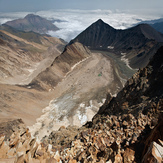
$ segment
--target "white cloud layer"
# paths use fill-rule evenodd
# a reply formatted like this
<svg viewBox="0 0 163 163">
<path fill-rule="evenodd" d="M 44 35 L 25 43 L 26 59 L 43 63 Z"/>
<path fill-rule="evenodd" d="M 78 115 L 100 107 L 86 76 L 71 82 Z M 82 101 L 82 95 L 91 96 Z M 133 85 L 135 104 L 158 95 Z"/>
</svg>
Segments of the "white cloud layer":
<svg viewBox="0 0 163 163">
<path fill-rule="evenodd" d="M 125 29 L 130 27 L 137 23 L 138 23 L 145 20 L 150 20 L 160 18 L 160 16 L 156 15 L 151 16 L 151 15 L 146 14 L 148 15 L 142 14 L 144 15 L 138 14 L 134 14 L 130 12 L 122 12 L 117 10 L 113 12 L 114 11 L 108 10 L 52 10 L 48 11 L 41 11 L 34 13 L 50 20 L 54 20 L 58 19 L 63 21 L 55 21 L 54 24 L 61 29 L 55 32 L 54 31 L 50 31 L 47 33 L 55 37 L 61 38 L 68 42 L 75 37 L 81 32 L 94 22 L 98 20 L 99 19 L 101 19 L 113 27 L 117 29 Z M 18 18 L 23 18 L 26 14 L 27 16 L 28 12 L 18 12 L 14 13 L 3 13 L 5 14 L 0 13 L 0 22 L 1 24 L 7 22 L 5 21 L 12 20 Z"/>
</svg>

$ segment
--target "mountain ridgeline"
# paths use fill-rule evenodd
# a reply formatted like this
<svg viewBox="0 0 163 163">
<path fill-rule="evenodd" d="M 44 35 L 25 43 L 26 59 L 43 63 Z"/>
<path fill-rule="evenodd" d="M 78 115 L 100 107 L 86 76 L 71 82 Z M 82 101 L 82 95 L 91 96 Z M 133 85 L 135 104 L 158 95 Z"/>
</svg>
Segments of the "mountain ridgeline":
<svg viewBox="0 0 163 163">
<path fill-rule="evenodd" d="M 74 42 L 79 42 L 93 50 L 98 50 L 111 51 L 120 56 L 125 53 L 127 60 L 128 58 L 130 62 L 130 66 L 134 68 L 138 68 L 146 66 L 149 61 L 149 59 L 156 51 L 160 45 L 163 41 L 163 35 L 158 32 L 149 25 L 145 24 L 140 24 L 134 27 L 124 30 L 118 30 L 105 23 L 100 19 L 94 23 L 81 33 L 74 39 L 70 42 L 70 44 Z"/>
</svg>

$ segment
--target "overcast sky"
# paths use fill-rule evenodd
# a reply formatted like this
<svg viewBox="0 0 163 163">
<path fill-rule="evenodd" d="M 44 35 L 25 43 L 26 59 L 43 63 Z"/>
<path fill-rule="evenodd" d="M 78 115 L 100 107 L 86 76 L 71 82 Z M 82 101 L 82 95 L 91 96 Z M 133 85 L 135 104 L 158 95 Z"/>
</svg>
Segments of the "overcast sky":
<svg viewBox="0 0 163 163">
<path fill-rule="evenodd" d="M 144 10 L 156 10 L 159 12 L 163 12 L 163 0 L 0 0 L 0 12 L 27 11 L 35 12 L 40 10 L 59 9 L 85 9 L 89 10 L 96 9 L 108 9 L 113 10 L 117 9 L 122 10 L 135 10 L 139 9 Z"/>
</svg>

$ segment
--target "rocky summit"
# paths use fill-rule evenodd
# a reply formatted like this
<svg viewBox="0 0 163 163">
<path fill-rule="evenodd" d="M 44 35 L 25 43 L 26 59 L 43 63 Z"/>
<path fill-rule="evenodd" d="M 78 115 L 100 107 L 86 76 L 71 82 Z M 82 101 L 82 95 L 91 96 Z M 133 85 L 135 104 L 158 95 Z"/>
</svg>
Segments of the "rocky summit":
<svg viewBox="0 0 163 163">
<path fill-rule="evenodd" d="M 66 127 L 62 126 L 58 131 L 54 131 L 48 136 L 43 137 L 41 141 L 39 141 L 35 138 L 32 137 L 28 129 L 23 124 L 21 120 L 7 122 L 7 123 L 0 124 L 0 131 L 10 130 L 10 134 L 6 135 L 6 132 L 1 132 L 0 141 L 0 162 L 44 162 L 83 163 L 91 162 L 92 163 L 101 163 L 105 162 L 110 163 L 118 163 L 145 162 L 143 163 L 152 162 L 156 162 L 160 163 L 163 161 L 162 157 L 163 151 L 163 93 L 162 81 L 163 71 L 163 47 L 161 47 L 150 61 L 146 67 L 138 70 L 138 72 L 134 74 L 132 78 L 128 80 L 124 88 L 118 93 L 117 97 L 111 97 L 109 94 L 104 105 L 99 110 L 92 120 L 80 128 L 73 126 Z"/>
</svg>

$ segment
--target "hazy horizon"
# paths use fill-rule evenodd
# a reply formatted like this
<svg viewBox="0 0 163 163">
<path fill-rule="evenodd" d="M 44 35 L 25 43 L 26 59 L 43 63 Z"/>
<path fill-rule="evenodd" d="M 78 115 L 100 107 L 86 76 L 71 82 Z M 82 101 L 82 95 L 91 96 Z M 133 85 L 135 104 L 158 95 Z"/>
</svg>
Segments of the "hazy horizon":
<svg viewBox="0 0 163 163">
<path fill-rule="evenodd" d="M 154 0 L 156 1 L 150 0 L 139 0 L 135 1 L 131 0 L 91 0 L 84 0 L 80 1 L 76 0 L 68 0 L 70 1 L 63 0 L 57 1 L 59 0 L 50 0 L 46 1 L 42 0 L 30 0 L 26 1 L 22 0 L 0 0 L 0 12 L 20 12 L 24 11 L 35 12 L 42 10 L 61 9 L 71 9 L 90 10 L 102 9 L 109 10 L 147 10 L 152 12 L 154 11 L 160 13 L 162 13 L 163 9 L 163 1 L 161 0 Z"/>
<path fill-rule="evenodd" d="M 39 15 L 49 20 L 53 20 L 58 19 L 62 21 L 53 23 L 61 29 L 56 32 L 48 31 L 50 35 L 61 38 L 67 41 L 69 41 L 76 36 L 91 24 L 99 19 L 103 19 L 107 23 L 115 28 L 120 29 L 125 29 L 130 27 L 142 21 L 156 19 L 163 17 L 163 4 L 162 0 L 155 0 L 157 1 L 149 0 L 138 1 L 124 0 L 85 0 L 81 1 L 73 0 L 65 1 L 67 0 L 50 0 L 46 1 L 40 0 L 30 0 L 26 1 L 20 0 L 0 0 L 0 25 L 8 21 L 16 19 L 25 17 L 27 14 L 31 13 Z"/>
</svg>

